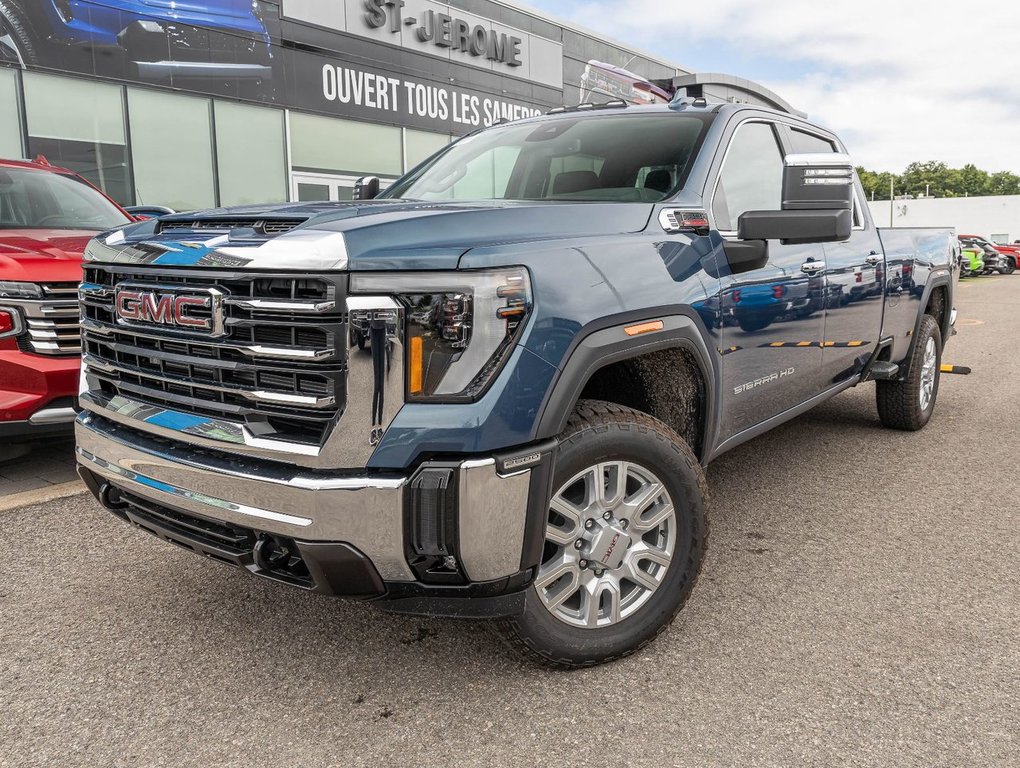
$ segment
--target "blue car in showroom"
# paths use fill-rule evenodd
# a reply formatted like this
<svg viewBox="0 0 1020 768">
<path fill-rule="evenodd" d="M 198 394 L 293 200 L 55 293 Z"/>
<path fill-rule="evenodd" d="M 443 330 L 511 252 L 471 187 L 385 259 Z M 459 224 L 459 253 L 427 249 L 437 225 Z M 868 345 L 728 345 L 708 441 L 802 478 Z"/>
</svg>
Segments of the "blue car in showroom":
<svg viewBox="0 0 1020 768">
<path fill-rule="evenodd" d="M 270 40 L 258 0 L 213 0 L 201 3 L 190 0 L 0 0 L 0 62 L 22 67 L 31 66 L 56 67 L 156 82 L 178 79 L 264 81 L 272 78 L 272 54 Z"/>
</svg>

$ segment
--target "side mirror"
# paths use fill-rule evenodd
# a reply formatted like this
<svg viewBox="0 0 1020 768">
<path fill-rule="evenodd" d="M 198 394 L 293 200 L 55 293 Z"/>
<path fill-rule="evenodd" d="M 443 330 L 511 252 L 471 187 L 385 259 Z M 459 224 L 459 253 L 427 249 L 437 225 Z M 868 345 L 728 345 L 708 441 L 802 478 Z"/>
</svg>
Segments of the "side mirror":
<svg viewBox="0 0 1020 768">
<path fill-rule="evenodd" d="M 380 178 L 373 176 L 367 176 L 358 179 L 355 184 L 353 195 L 353 200 L 371 200 L 376 198 L 380 193 Z"/>
<path fill-rule="evenodd" d="M 784 161 L 782 211 L 748 211 L 738 218 L 738 239 L 743 240 L 779 240 L 786 244 L 803 244 L 847 241 L 852 234 L 854 197 L 854 168 L 848 155 L 833 153 L 788 155 Z"/>
<path fill-rule="evenodd" d="M 840 242 L 848 240 L 852 232 L 853 218 L 851 210 L 804 210 L 800 211 L 750 211 L 741 215 L 738 220 L 738 239 L 743 240 L 779 240 L 786 244 L 802 244 Z"/>
<path fill-rule="evenodd" d="M 854 199 L 854 169 L 850 157 L 844 154 L 818 153 L 814 154 L 797 154 L 786 156 L 784 165 L 782 207 L 783 211 L 798 210 L 847 210 L 852 212 Z"/>
</svg>

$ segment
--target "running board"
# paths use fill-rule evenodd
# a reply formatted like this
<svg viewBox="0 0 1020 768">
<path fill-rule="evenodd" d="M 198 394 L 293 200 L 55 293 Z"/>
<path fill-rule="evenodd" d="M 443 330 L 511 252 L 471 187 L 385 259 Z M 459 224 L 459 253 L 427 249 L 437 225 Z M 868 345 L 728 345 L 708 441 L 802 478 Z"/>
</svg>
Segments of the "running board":
<svg viewBox="0 0 1020 768">
<path fill-rule="evenodd" d="M 874 361 L 868 370 L 867 378 L 870 380 L 894 380 L 898 378 L 900 373 L 900 367 L 898 364 L 884 361 Z"/>
</svg>

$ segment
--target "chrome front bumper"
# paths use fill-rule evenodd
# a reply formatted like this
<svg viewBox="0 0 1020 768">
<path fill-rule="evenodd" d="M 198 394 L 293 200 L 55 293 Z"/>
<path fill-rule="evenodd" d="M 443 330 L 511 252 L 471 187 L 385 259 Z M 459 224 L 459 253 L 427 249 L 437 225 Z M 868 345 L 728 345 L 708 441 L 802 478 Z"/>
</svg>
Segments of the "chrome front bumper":
<svg viewBox="0 0 1020 768">
<path fill-rule="evenodd" d="M 417 579 L 408 561 L 408 536 L 405 530 L 405 498 L 411 478 L 403 475 L 335 476 L 240 456 L 230 458 L 152 438 L 86 411 L 76 421 L 77 459 L 81 466 L 117 489 L 202 518 L 304 541 L 343 542 L 366 555 L 385 582 L 411 582 Z M 532 469 L 500 474 L 493 458 L 460 462 L 456 471 L 458 500 L 457 527 L 460 546 L 460 564 L 470 582 L 488 582 L 518 573 L 522 565 Z"/>
</svg>

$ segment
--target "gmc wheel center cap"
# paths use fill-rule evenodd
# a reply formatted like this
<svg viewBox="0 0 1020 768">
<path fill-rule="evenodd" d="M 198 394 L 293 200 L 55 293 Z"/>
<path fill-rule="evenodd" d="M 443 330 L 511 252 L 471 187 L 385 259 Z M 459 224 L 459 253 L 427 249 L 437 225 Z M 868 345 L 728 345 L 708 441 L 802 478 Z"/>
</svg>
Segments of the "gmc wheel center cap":
<svg viewBox="0 0 1020 768">
<path fill-rule="evenodd" d="M 589 559 L 607 569 L 614 570 L 620 567 L 627 553 L 633 542 L 633 537 L 624 530 L 615 520 L 614 523 L 600 526 L 594 533 L 590 541 L 589 550 Z"/>
</svg>

